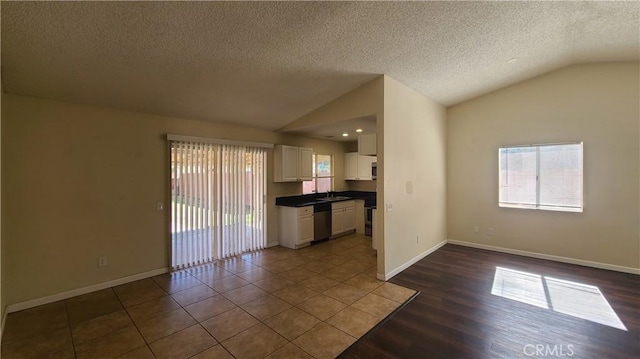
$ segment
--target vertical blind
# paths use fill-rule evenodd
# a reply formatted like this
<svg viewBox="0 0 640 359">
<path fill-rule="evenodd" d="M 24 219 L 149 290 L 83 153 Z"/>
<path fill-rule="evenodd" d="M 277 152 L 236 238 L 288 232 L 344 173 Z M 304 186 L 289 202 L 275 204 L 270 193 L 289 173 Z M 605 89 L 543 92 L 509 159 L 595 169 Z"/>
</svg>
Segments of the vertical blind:
<svg viewBox="0 0 640 359">
<path fill-rule="evenodd" d="M 499 205 L 505 207 L 519 207 L 571 211 L 582 211 L 583 203 L 583 146 L 581 142 L 571 144 L 557 144 L 505 147 L 499 148 Z"/>
<path fill-rule="evenodd" d="M 174 270 L 200 264 L 254 250 L 266 247 L 266 220 L 265 205 L 266 183 L 266 152 L 264 148 L 235 145 L 202 143 L 179 141 L 171 141 L 171 184 L 172 194 L 171 217 L 171 232 L 172 266 Z"/>
</svg>

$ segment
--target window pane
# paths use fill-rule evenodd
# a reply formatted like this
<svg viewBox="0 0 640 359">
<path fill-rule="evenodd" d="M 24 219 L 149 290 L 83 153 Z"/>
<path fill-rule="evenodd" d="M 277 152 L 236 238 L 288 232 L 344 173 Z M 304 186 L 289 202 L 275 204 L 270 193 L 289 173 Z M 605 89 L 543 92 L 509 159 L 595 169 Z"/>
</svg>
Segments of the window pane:
<svg viewBox="0 0 640 359">
<path fill-rule="evenodd" d="M 332 175 L 331 164 L 331 156 L 329 155 L 318 155 L 314 156 L 316 159 L 316 165 L 317 169 L 316 176 L 319 177 L 328 177 Z"/>
<path fill-rule="evenodd" d="M 317 191 L 318 193 L 322 193 L 327 192 L 332 190 L 332 186 L 333 178 L 331 177 L 321 177 L 316 179 L 317 183 Z"/>
<path fill-rule="evenodd" d="M 499 203 L 517 205 L 536 205 L 536 147 L 516 147 L 512 148 L 499 148 Z"/>
<path fill-rule="evenodd" d="M 312 181 L 303 181 L 303 194 L 308 194 L 315 193 L 315 180 L 310 180 Z"/>
<path fill-rule="evenodd" d="M 540 146 L 540 172 L 539 176 L 540 186 L 540 206 L 554 206 L 580 208 L 582 207 L 582 201 L 583 185 L 582 181 L 583 175 L 582 144 L 572 144 L 570 145 L 560 145 Z"/>
</svg>

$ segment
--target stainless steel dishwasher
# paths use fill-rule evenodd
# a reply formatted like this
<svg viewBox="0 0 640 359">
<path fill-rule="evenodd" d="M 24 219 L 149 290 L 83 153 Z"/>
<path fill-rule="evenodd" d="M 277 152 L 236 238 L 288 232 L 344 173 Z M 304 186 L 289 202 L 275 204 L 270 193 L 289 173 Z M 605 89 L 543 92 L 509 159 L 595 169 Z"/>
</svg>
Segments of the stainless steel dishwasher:
<svg viewBox="0 0 640 359">
<path fill-rule="evenodd" d="M 331 234 L 331 203 L 319 203 L 314 205 L 314 236 L 313 240 L 318 241 L 322 240 L 329 239 Z"/>
</svg>

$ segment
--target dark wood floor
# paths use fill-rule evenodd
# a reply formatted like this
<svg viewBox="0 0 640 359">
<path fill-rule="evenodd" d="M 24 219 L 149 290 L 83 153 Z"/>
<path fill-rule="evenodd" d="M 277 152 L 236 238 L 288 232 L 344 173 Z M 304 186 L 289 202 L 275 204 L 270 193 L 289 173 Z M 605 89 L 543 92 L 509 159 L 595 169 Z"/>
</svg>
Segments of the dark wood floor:
<svg viewBox="0 0 640 359">
<path fill-rule="evenodd" d="M 640 276 L 512 255 L 470 248 L 448 244 L 394 277 L 390 282 L 421 291 L 415 298 L 341 354 L 340 358 L 537 358 L 541 357 L 586 358 L 640 358 Z M 491 294 L 496 267 L 503 267 L 589 285 L 597 286 L 627 329 L 626 331 Z"/>
</svg>

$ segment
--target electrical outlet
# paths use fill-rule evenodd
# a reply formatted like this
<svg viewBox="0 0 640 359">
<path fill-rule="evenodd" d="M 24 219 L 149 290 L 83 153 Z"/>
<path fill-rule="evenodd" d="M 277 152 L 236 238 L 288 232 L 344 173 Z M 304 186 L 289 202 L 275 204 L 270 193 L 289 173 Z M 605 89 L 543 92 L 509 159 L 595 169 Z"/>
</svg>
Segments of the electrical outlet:
<svg viewBox="0 0 640 359">
<path fill-rule="evenodd" d="M 479 226 L 474 226 L 473 230 L 475 234 L 479 233 Z"/>
<path fill-rule="evenodd" d="M 393 210 L 393 204 L 391 203 L 386 203 L 385 208 L 387 213 L 388 212 L 389 212 Z"/>
<path fill-rule="evenodd" d="M 490 236 L 494 236 L 494 229 L 491 227 L 490 226 L 487 230 L 487 235 Z"/>
<path fill-rule="evenodd" d="M 98 265 L 99 267 L 103 267 L 107 266 L 107 257 L 105 256 L 100 256 L 98 259 Z"/>
</svg>

